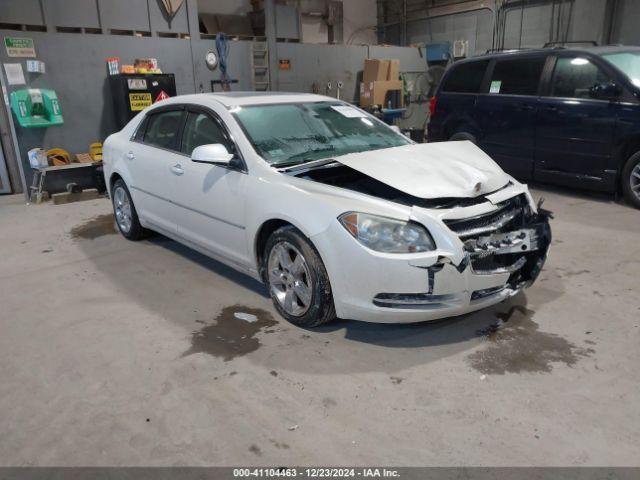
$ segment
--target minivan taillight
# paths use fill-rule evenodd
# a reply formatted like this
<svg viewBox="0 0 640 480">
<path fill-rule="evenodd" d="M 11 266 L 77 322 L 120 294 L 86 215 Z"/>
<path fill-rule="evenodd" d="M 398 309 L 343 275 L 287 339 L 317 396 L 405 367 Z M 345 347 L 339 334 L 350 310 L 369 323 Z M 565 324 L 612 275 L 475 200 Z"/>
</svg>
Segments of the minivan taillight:
<svg viewBox="0 0 640 480">
<path fill-rule="evenodd" d="M 434 96 L 430 98 L 429 107 L 429 113 L 431 119 L 434 115 L 436 110 L 437 102 L 437 96 Z"/>
</svg>

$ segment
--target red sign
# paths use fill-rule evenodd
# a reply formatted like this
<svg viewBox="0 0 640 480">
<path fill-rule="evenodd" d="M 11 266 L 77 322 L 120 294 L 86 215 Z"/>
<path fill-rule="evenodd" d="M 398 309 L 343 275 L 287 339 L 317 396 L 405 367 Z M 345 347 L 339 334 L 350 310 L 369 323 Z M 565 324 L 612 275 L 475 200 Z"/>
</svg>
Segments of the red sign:
<svg viewBox="0 0 640 480">
<path fill-rule="evenodd" d="M 155 103 L 169 98 L 171 97 L 167 94 L 162 90 L 161 90 L 154 102 Z"/>
</svg>

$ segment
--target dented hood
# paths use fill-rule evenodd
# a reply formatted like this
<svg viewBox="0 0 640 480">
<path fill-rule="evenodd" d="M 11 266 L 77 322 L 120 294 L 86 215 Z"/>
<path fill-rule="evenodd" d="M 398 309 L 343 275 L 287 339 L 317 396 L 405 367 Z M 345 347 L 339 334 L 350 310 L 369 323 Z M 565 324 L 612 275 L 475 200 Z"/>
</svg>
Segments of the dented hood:
<svg viewBox="0 0 640 480">
<path fill-rule="evenodd" d="M 336 161 L 410 195 L 426 199 L 446 197 L 473 197 L 498 190 L 509 182 L 509 178 L 499 166 L 479 148 L 469 141 L 456 141 L 427 144 L 418 144 L 350 154 L 334 157 Z"/>
</svg>

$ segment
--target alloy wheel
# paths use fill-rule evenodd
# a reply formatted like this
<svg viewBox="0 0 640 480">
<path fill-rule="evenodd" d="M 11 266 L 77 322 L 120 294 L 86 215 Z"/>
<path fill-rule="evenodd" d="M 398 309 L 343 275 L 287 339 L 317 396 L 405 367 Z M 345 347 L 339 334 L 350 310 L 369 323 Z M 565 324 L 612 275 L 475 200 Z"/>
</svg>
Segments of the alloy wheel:
<svg viewBox="0 0 640 480">
<path fill-rule="evenodd" d="M 631 190 L 636 197 L 640 200 L 640 162 L 632 169 L 629 179 Z"/>
<path fill-rule="evenodd" d="M 270 252 L 268 262 L 268 274 L 270 289 L 273 296 L 284 311 L 293 316 L 301 316 L 305 314 L 311 305 L 313 286 L 309 268 L 305 259 L 298 249 L 288 242 L 282 241 L 274 245 Z"/>
<path fill-rule="evenodd" d="M 128 194 L 123 187 L 119 186 L 115 190 L 113 195 L 114 201 L 114 207 L 117 224 L 124 233 L 128 233 L 130 231 L 132 224 L 132 212 L 130 199 Z"/>
</svg>

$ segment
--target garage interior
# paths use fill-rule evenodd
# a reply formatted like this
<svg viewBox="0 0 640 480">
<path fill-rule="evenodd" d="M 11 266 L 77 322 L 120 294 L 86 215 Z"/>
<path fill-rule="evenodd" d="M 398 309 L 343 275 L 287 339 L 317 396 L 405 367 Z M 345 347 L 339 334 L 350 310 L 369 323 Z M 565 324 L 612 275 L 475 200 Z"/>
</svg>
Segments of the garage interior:
<svg viewBox="0 0 640 480">
<path fill-rule="evenodd" d="M 165 0 L 0 0 L 0 76 L 4 100 L 0 106 L 0 387 L 0 466 L 270 466 L 297 465 L 637 467 L 640 456 L 640 294 L 639 213 L 616 195 L 531 182 L 531 194 L 553 213 L 553 240 L 546 265 L 534 286 L 501 304 L 474 313 L 428 323 L 391 325 L 342 320 L 314 329 L 301 329 L 279 317 L 263 284 L 160 235 L 131 243 L 118 234 L 101 175 L 102 142 L 131 118 L 115 85 L 117 73 L 157 77 L 166 86 L 139 100 L 141 109 L 167 96 L 212 92 L 261 90 L 317 93 L 366 107 L 362 86 L 366 60 L 389 60 L 400 75 L 376 79 L 387 85 L 381 97 L 389 102 L 388 90 L 400 92 L 379 116 L 422 143 L 429 120 L 429 103 L 445 70 L 457 61 L 495 51 L 584 42 L 640 46 L 640 3 L 632 0 Z M 52 114 L 46 125 L 23 125 L 14 105 L 38 88 Z M 255 315 L 257 322 L 238 321 L 237 313 Z M 224 37 L 225 57 L 215 42 Z M 218 65 L 207 63 L 212 51 Z"/>
</svg>

